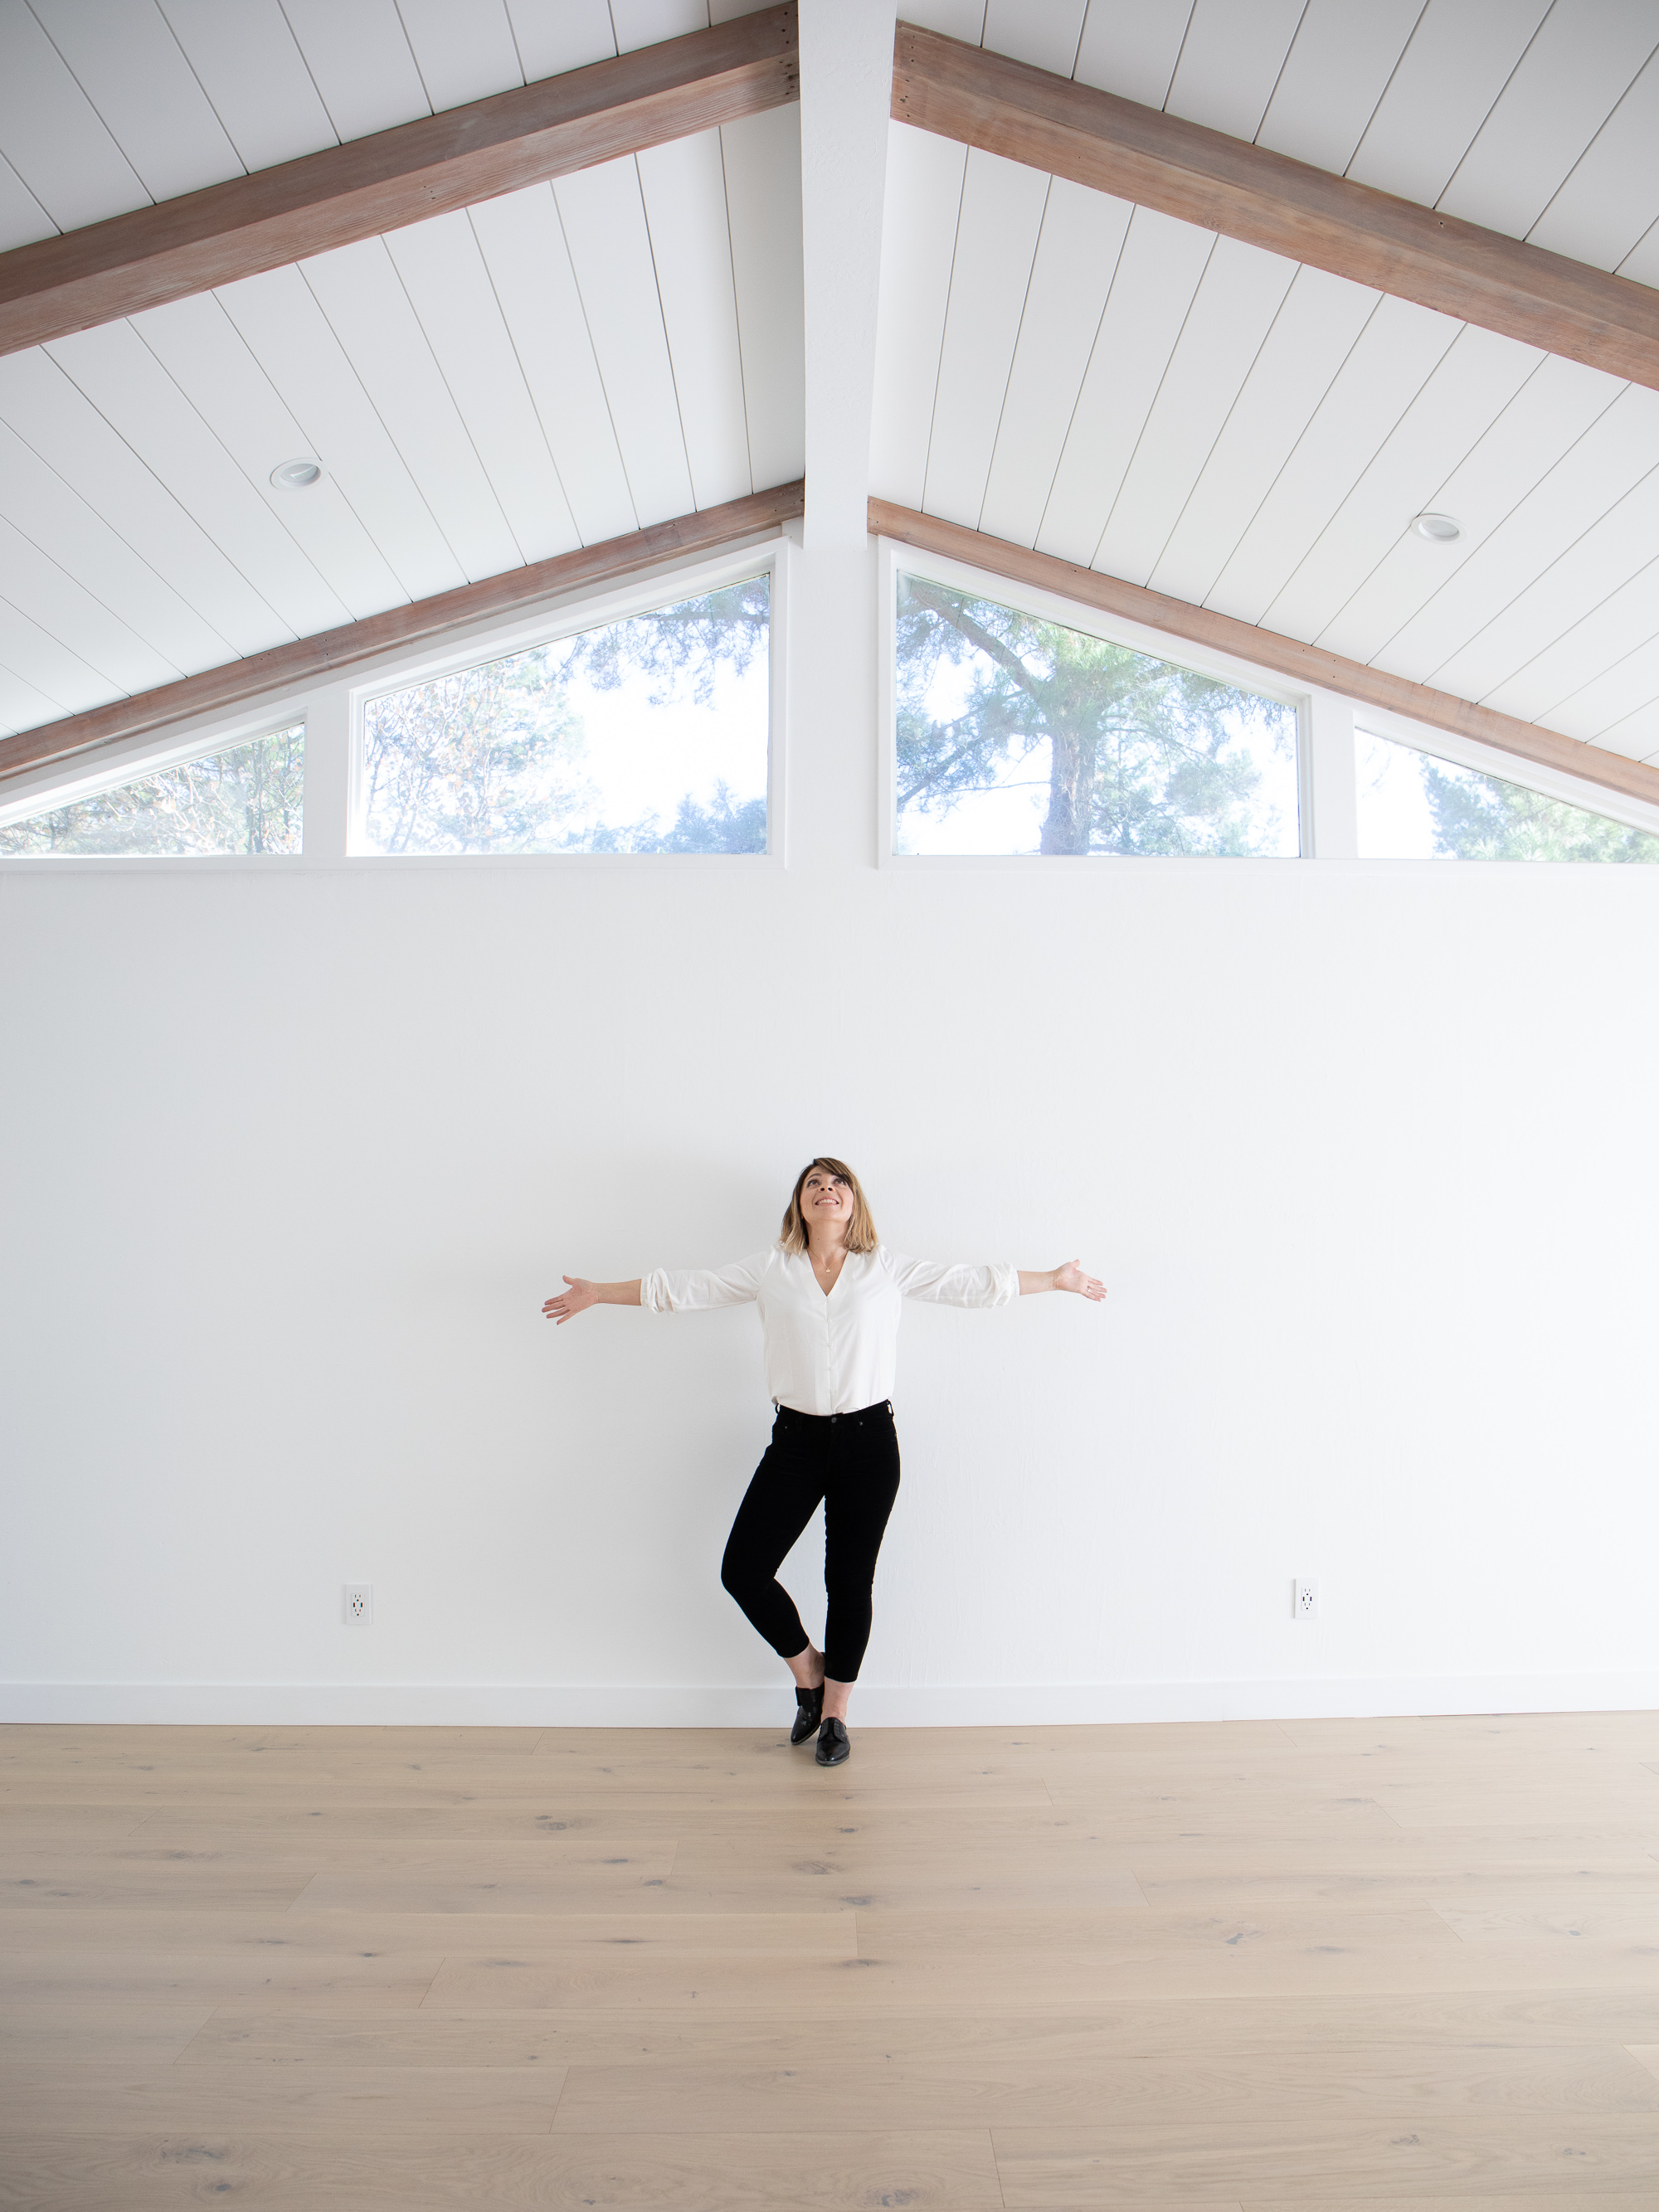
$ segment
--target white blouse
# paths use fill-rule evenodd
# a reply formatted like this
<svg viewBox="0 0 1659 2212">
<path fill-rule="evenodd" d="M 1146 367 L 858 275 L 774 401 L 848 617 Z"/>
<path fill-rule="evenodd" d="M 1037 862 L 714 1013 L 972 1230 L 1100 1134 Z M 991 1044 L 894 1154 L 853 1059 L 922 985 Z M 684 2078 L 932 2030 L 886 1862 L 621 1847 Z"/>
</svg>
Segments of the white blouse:
<svg viewBox="0 0 1659 2212">
<path fill-rule="evenodd" d="M 763 1326 L 767 1390 L 775 1401 L 804 1413 L 820 1416 L 854 1411 L 890 1398 L 893 1394 L 896 1335 L 904 1296 L 967 1307 L 1000 1307 L 1019 1297 L 1018 1271 L 1012 1265 L 949 1265 L 907 1258 L 879 1245 L 872 1253 L 848 1253 L 836 1285 L 827 1296 L 817 1283 L 808 1254 L 787 1255 L 776 1246 L 718 1269 L 652 1272 L 641 1280 L 641 1303 L 653 1312 L 679 1312 L 756 1301 Z"/>
</svg>

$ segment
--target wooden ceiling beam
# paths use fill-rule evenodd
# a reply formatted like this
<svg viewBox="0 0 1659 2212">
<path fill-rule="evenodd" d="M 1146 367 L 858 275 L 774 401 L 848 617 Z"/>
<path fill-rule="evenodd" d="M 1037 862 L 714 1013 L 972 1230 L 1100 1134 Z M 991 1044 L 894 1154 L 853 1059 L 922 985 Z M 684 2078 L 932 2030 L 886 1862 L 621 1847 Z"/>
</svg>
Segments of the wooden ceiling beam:
<svg viewBox="0 0 1659 2212">
<path fill-rule="evenodd" d="M 0 739 L 0 790 L 7 778 L 62 760 L 76 758 L 184 720 L 333 675 L 395 648 L 425 641 L 483 618 L 508 613 L 543 599 L 617 580 L 665 562 L 769 532 L 804 513 L 804 479 L 526 566 L 211 669 L 147 692 Z"/>
<path fill-rule="evenodd" d="M 1659 805 L 1659 769 L 1251 624 L 1058 558 L 873 497 L 869 503 L 870 532 L 1067 598 L 1091 607 L 1313 687 L 1334 692 L 1471 741 L 1501 755 L 1533 763 L 1649 804 Z"/>
<path fill-rule="evenodd" d="M 1651 387 L 1659 388 L 1659 291 L 1139 104 L 903 21 L 896 33 L 892 113 L 896 119 L 1157 210 Z"/>
<path fill-rule="evenodd" d="M 0 353 L 10 353 L 563 174 L 786 104 L 799 98 L 796 6 L 790 3 L 638 50 L 0 254 Z"/>
</svg>

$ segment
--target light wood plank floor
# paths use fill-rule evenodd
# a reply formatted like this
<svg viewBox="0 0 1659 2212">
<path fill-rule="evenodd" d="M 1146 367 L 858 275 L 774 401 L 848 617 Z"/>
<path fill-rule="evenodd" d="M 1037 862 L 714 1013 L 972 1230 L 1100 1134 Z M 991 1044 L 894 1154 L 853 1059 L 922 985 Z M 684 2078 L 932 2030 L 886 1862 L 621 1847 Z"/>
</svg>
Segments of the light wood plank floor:
<svg viewBox="0 0 1659 2212">
<path fill-rule="evenodd" d="M 0 2205 L 37 2212 L 138 2212 L 228 2201 L 281 2212 L 594 2206 L 684 2212 L 835 2212 L 880 2205 L 988 2212 L 1170 2207 L 1248 2212 L 1659 2212 L 1659 1715 L 855 1733 L 851 1765 L 831 1775 L 769 1731 L 0 1728 Z"/>
</svg>

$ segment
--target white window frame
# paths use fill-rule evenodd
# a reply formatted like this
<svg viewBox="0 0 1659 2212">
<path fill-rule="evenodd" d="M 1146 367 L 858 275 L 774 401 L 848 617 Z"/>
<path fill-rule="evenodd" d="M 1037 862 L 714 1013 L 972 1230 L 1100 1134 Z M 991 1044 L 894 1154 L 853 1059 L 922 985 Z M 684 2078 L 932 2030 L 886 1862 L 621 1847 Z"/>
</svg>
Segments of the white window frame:
<svg viewBox="0 0 1659 2212">
<path fill-rule="evenodd" d="M 630 868 L 756 872 L 787 865 L 787 721 L 789 592 L 798 541 L 785 529 L 707 555 L 692 554 L 611 583 L 584 586 L 377 656 L 334 677 L 327 673 L 238 702 L 234 709 L 201 714 L 85 757 L 49 763 L 4 786 L 1 827 L 298 724 L 305 729 L 305 849 L 299 854 L 0 854 L 0 870 L 49 866 L 55 871 L 278 869 Z M 375 696 L 580 633 L 763 573 L 769 575 L 768 844 L 765 854 L 482 854 L 391 855 L 351 849 L 364 707 Z"/>
<path fill-rule="evenodd" d="M 893 850 L 896 829 L 896 582 L 901 571 L 921 575 L 1096 637 L 1245 689 L 1290 708 L 1297 718 L 1299 853 L 1239 860 L 1251 871 L 1298 866 L 1316 851 L 1312 695 L 1239 660 L 1201 648 L 1038 586 L 884 538 L 878 543 L 878 731 L 881 750 L 878 806 L 878 863 L 881 866 L 1054 871 L 1058 860 L 1098 864 L 1121 858 L 1137 871 L 1215 866 L 1215 858 L 1203 855 L 903 854 Z"/>
</svg>

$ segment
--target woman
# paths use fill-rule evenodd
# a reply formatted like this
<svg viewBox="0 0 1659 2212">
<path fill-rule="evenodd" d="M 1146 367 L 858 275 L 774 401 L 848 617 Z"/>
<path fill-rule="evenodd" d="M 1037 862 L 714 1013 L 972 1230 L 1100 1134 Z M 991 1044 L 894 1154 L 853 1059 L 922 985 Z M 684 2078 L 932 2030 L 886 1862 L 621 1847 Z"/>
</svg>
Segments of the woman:
<svg viewBox="0 0 1659 2212">
<path fill-rule="evenodd" d="M 906 1296 L 963 1306 L 1004 1306 L 1020 1295 L 1061 1289 L 1098 1302 L 1106 1291 L 1074 1261 L 1048 1272 L 943 1265 L 903 1258 L 880 1244 L 858 1178 L 842 1161 L 820 1156 L 799 1174 L 775 1247 L 721 1269 L 656 1273 L 629 1281 L 602 1284 L 566 1276 L 567 1291 L 545 1302 L 543 1311 L 561 1325 L 592 1304 L 642 1305 L 659 1313 L 757 1302 L 763 1328 L 767 1386 L 777 1411 L 772 1438 L 739 1508 L 724 1553 L 722 1583 L 790 1668 L 798 1687 L 791 1742 L 799 1745 L 817 1729 L 817 1763 L 838 1766 L 851 1753 L 845 1717 L 870 1633 L 874 1566 L 899 1484 L 900 1464 L 890 1401 L 901 1299 Z M 813 1646 L 775 1572 L 822 1499 L 825 1511 L 826 1640 L 822 1652 Z"/>
</svg>

